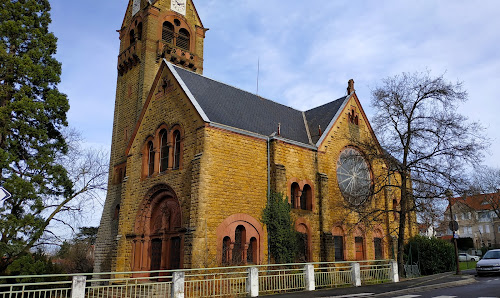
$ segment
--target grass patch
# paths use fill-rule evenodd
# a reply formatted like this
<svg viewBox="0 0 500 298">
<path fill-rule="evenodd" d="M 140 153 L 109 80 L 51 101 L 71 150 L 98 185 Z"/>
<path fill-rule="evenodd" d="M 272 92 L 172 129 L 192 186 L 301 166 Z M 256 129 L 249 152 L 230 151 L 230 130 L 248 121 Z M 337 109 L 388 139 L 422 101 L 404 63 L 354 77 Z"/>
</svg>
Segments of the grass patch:
<svg viewBox="0 0 500 298">
<path fill-rule="evenodd" d="M 459 262 L 459 264 L 460 270 L 475 269 L 476 265 L 477 262 L 475 261 L 470 261 L 466 262 Z"/>
</svg>

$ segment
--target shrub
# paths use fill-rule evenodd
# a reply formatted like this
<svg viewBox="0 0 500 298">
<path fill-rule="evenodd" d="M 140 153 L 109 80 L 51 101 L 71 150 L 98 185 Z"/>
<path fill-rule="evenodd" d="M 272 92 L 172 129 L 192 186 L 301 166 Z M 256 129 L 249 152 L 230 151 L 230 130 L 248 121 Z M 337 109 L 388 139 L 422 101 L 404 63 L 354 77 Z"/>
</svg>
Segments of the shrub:
<svg viewBox="0 0 500 298">
<path fill-rule="evenodd" d="M 405 263 L 407 263 L 410 257 L 414 264 L 416 259 L 419 264 L 422 275 L 431 275 L 433 274 L 451 271 L 455 269 L 455 260 L 454 247 L 450 242 L 435 238 L 431 238 L 420 236 L 415 236 L 409 240 L 409 241 L 405 246 Z M 411 256 L 409 255 L 411 246 Z"/>
</svg>

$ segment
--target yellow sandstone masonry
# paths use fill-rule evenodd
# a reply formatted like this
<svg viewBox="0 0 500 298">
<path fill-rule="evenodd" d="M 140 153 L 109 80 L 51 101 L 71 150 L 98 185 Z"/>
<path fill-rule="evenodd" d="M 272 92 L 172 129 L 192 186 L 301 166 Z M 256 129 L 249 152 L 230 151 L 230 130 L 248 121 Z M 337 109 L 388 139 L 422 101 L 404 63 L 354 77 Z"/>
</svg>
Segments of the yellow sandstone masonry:
<svg viewBox="0 0 500 298">
<path fill-rule="evenodd" d="M 133 17 L 130 2 L 120 33 L 120 47 L 108 191 L 98 235 L 95 266 L 95 272 L 151 270 L 157 264 L 159 269 L 208 267 L 224 265 L 222 260 L 230 261 L 236 238 L 235 230 L 244 225 L 249 236 L 260 238 L 258 248 L 249 256 L 253 240 L 245 242 L 245 257 L 258 256 L 257 263 L 265 264 L 268 260 L 268 238 L 266 228 L 261 222 L 262 212 L 266 205 L 269 179 L 271 191 L 280 192 L 290 199 L 292 183 L 308 184 L 312 190 L 312 210 L 292 209 L 291 216 L 298 229 L 308 229 L 308 261 L 335 261 L 334 236 L 339 227 L 344 231 L 344 259 L 356 260 L 355 233 L 360 227 L 363 233 L 364 259 L 375 259 L 374 237 L 382 237 L 383 258 L 392 258 L 396 252 L 392 243 L 398 228 L 397 216 L 391 210 L 397 207 L 400 195 L 396 188 L 376 193 L 366 206 L 367 210 L 380 209 L 387 211 L 375 221 L 363 221 L 353 212 L 347 209 L 337 181 L 337 162 L 342 149 L 362 143 L 372 143 L 374 148 L 379 148 L 357 97 L 353 94 L 329 131 L 323 131 L 322 144 L 303 144 L 287 140 L 278 135 L 273 138 L 205 122 L 165 62 L 170 61 L 189 70 L 203 73 L 203 46 L 205 30 L 191 0 L 187 1 L 186 15 L 182 16 L 170 10 L 170 0 L 160 0 L 151 5 L 142 0 L 141 10 Z M 161 40 L 163 21 L 175 19 L 191 30 L 190 51 L 168 50 Z M 174 145 L 173 137 L 169 137 L 169 169 L 160 173 L 158 160 L 161 156 L 161 145 L 159 133 L 163 127 L 171 133 L 178 128 L 181 132 L 180 169 L 172 169 Z M 370 162 L 373 178 L 384 174 L 388 166 L 380 162 Z M 413 213 L 408 219 L 407 235 L 417 234 L 416 217 Z M 148 176 L 148 161 L 151 154 L 155 156 L 154 174 Z M 358 114 L 359 124 L 349 123 L 348 113 L 353 110 Z M 136 35 L 134 43 L 130 42 L 130 30 L 139 30 L 142 23 L 142 36 Z M 167 259 L 174 251 L 183 257 L 181 261 Z M 147 146 L 150 139 L 154 144 L 154 152 L 149 153 Z M 179 59 L 188 59 L 192 54 L 194 63 L 181 63 Z M 155 201 L 157 194 L 163 195 L 166 199 Z M 232 239 L 221 238 L 231 231 Z M 166 232 L 156 233 L 160 226 Z M 399 177 L 393 176 L 393 181 L 400 181 Z M 163 208 L 159 214 L 154 208 Z M 377 229 L 381 235 L 374 234 Z"/>
</svg>

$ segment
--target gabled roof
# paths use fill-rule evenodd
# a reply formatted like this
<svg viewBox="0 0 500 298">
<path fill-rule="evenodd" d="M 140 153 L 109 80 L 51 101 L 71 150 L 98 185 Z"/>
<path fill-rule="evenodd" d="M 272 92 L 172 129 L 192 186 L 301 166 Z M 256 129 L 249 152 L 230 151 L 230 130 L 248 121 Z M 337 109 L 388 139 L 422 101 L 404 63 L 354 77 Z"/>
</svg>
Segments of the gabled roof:
<svg viewBox="0 0 500 298">
<path fill-rule="evenodd" d="M 339 117 L 340 113 L 351 97 L 356 98 L 354 93 L 313 109 L 303 112 L 214 80 L 184 69 L 174 65 L 164 59 L 159 69 L 140 115 L 126 151 L 128 154 L 151 100 L 153 100 L 153 94 L 162 72 L 168 68 L 181 87 L 202 120 L 211 125 L 225 129 L 234 130 L 238 132 L 261 138 L 270 137 L 311 149 L 317 149 L 322 140 Z M 320 138 L 317 129 L 318 125 L 325 128 Z"/>
<path fill-rule="evenodd" d="M 278 126 L 280 126 L 280 135 L 284 138 L 307 144 L 309 144 L 309 139 L 302 112 L 287 106 L 263 98 L 256 95 L 228 85 L 224 84 L 203 76 L 176 66 L 173 66 L 182 81 L 189 90 L 210 121 L 267 136 L 271 135 L 274 132 L 278 132 Z"/>
<path fill-rule="evenodd" d="M 176 77 L 186 93 L 190 96 L 194 106 L 199 106 L 202 112 L 199 111 L 203 118 L 203 112 L 207 122 L 213 122 L 227 126 L 267 136 L 277 132 L 280 126 L 280 137 L 301 143 L 311 145 L 311 140 L 315 144 L 320 137 L 318 131 L 318 125 L 325 129 L 337 114 L 339 110 L 350 97 L 345 96 L 319 107 L 303 112 L 281 104 L 261 97 L 257 95 L 228 85 L 187 70 L 166 62 Z"/>
<path fill-rule="evenodd" d="M 457 197 L 451 199 L 451 204 L 459 203 L 463 204 L 472 209 L 477 211 L 486 210 L 494 210 L 496 207 L 490 204 L 492 202 L 496 204 L 496 206 L 500 205 L 500 193 L 491 193 L 489 194 L 480 194 L 463 197 Z"/>
</svg>

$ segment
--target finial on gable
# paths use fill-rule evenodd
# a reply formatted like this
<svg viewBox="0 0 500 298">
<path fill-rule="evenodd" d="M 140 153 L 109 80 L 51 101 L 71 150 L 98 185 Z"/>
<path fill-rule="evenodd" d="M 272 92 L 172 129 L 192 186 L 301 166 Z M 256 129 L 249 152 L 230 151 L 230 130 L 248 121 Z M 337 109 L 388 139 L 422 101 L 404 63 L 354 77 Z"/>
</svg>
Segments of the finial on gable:
<svg viewBox="0 0 500 298">
<path fill-rule="evenodd" d="M 354 86 L 354 80 L 352 79 L 351 78 L 348 82 L 347 93 L 348 95 L 355 91 Z"/>
</svg>

